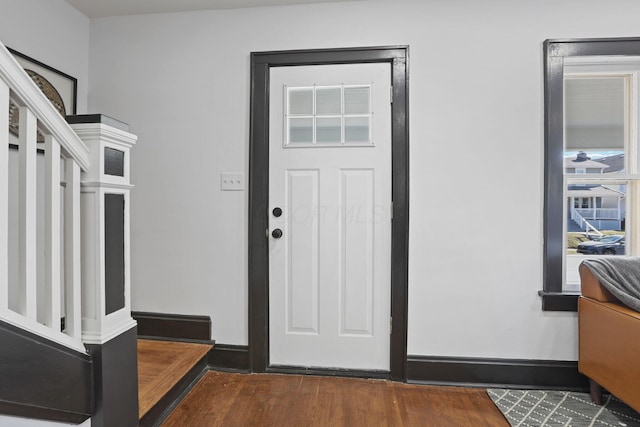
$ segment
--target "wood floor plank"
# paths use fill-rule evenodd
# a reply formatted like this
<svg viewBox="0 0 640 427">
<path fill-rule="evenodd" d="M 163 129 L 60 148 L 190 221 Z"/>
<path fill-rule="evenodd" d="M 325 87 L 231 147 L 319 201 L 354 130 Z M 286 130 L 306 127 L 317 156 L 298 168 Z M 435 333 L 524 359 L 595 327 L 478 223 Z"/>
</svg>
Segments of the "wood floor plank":
<svg viewBox="0 0 640 427">
<path fill-rule="evenodd" d="M 371 380 L 291 375 L 222 373 L 213 371 L 206 374 L 165 421 L 163 427 L 259 426 L 366 426 L 509 427 L 508 423 L 483 389 L 476 389 L 414 385 L 378 380 Z"/>
<path fill-rule="evenodd" d="M 389 406 L 387 399 L 393 389 L 388 387 L 388 381 L 339 378 L 323 378 L 316 413 L 313 422 L 315 426 L 339 425 L 359 427 L 371 426 L 371 420 L 376 420 L 376 425 L 383 426 L 392 425 L 398 418 L 399 413 Z"/>
<path fill-rule="evenodd" d="M 427 414 L 432 425 L 453 426 L 486 427 L 509 425 L 500 412 L 491 401 L 485 390 L 463 388 L 410 385 L 403 387 L 397 387 L 395 391 L 403 416 L 403 425 L 412 426 L 418 426 L 425 425 L 425 414 Z"/>
<path fill-rule="evenodd" d="M 146 340 L 138 339 L 138 379 L 139 417 L 141 418 L 176 384 L 210 351 L 212 345 L 152 340 Z"/>
</svg>

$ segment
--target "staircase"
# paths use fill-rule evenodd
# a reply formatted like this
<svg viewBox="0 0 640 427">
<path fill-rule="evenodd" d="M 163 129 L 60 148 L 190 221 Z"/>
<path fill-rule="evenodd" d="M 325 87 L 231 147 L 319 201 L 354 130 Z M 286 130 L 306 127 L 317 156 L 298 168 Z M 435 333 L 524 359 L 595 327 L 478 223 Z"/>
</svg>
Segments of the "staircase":
<svg viewBox="0 0 640 427">
<path fill-rule="evenodd" d="M 23 70 L 6 48 L 0 44 L 0 148 L 0 222 L 2 229 L 0 233 L 0 320 L 36 335 L 41 336 L 68 348 L 84 353 L 85 349 L 82 343 L 81 312 L 80 243 L 80 173 L 90 167 L 89 150 Z M 44 135 L 44 224 L 44 248 L 39 248 L 37 243 L 38 211 L 38 177 L 37 131 Z M 17 139 L 18 153 L 9 152 L 10 139 L 9 103 L 17 104 L 19 111 L 19 134 Z M 11 218 L 10 193 L 13 187 L 18 187 L 16 219 Z M 18 186 L 11 182 L 9 170 L 10 161 L 18 163 L 17 176 Z M 38 259 L 44 256 L 44 278 L 38 283 Z M 8 228 L 17 225 L 17 242 L 10 242 Z M 16 265 L 15 283 L 8 278 Z M 9 263 L 9 259 L 15 255 L 17 263 Z M 65 319 L 64 330 L 61 321 L 63 315 Z M 65 184 L 64 189 L 60 184 L 62 180 Z M 62 219 L 61 212 L 66 214 Z"/>
<path fill-rule="evenodd" d="M 177 404 L 199 380 L 208 369 L 207 360 L 208 354 L 214 345 L 158 340 L 138 339 L 138 378 L 139 418 L 141 427 L 158 425 L 167 417 Z"/>
<path fill-rule="evenodd" d="M 133 426 L 138 424 L 136 322 L 131 318 L 129 259 L 129 153 L 137 138 L 116 122 L 99 115 L 67 117 L 67 122 L 4 46 L 0 42 L 0 344 L 0 414 L 79 424 L 90 418 L 93 426 Z M 10 123 L 10 105 L 19 118 L 17 123 Z"/>
<path fill-rule="evenodd" d="M 567 223 L 567 232 L 584 232 L 584 231 L 577 222 L 573 220 L 569 217 Z"/>
<path fill-rule="evenodd" d="M 593 234 L 601 236 L 603 234 L 597 229 L 588 221 L 575 209 L 571 208 L 568 219 L 567 224 L 567 232 L 584 232 L 588 236 L 589 234 Z"/>
<path fill-rule="evenodd" d="M 4 46 L 0 42 L 0 416 L 12 416 L 79 424 L 90 418 L 93 427 L 157 426 L 208 369 L 208 355 L 213 346 L 210 337 L 210 319 L 197 319 L 199 343 L 137 339 L 137 328 L 130 307 L 129 234 L 130 151 L 136 140 L 125 124 L 101 115 L 68 116 L 64 119 Z M 170 328 L 162 327 L 162 333 L 173 333 Z"/>
</svg>

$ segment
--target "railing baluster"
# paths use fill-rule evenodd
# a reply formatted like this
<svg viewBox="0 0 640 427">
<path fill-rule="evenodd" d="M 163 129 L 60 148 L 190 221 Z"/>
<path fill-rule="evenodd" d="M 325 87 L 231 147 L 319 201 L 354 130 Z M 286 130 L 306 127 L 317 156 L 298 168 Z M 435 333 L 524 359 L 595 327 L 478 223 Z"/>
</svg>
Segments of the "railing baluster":
<svg viewBox="0 0 640 427">
<path fill-rule="evenodd" d="M 7 323 L 85 354 L 82 331 L 81 172 L 89 173 L 93 162 L 87 147 L 11 54 L 0 41 L 0 321 Z M 19 113 L 18 138 L 10 137 L 9 108 L 11 102 L 16 105 Z M 36 151 L 45 147 L 44 169 Z M 37 144 L 38 130 L 45 136 L 45 144 Z M 8 148 L 10 142 L 18 145 L 18 152 L 11 153 Z M 9 284 L 9 269 L 15 267 L 15 276 Z M 61 315 L 66 315 L 65 331 L 61 331 Z M 14 192 L 17 203 L 15 209 L 9 205 Z M 16 229 L 9 229 L 10 219 L 16 219 Z M 16 258 L 15 266 L 9 265 L 9 255 Z M 9 174 L 9 166 L 18 170 L 15 176 Z M 62 174 L 67 185 L 66 190 L 61 189 Z M 44 231 L 39 229 L 44 212 Z M 44 189 L 38 182 L 44 176 Z M 16 234 L 10 241 L 9 231 Z"/>
<path fill-rule="evenodd" d="M 8 168 L 9 120 L 9 87 L 0 79 L 0 311 L 8 310 L 8 204 Z"/>
<path fill-rule="evenodd" d="M 60 251 L 61 225 L 60 196 L 60 146 L 57 140 L 51 135 L 45 135 L 45 264 L 45 324 L 60 332 L 61 309 L 60 266 L 61 266 Z"/>
<path fill-rule="evenodd" d="M 66 307 L 65 314 L 66 334 L 79 341 L 82 337 L 81 322 L 81 247 L 80 232 L 81 228 L 80 219 L 80 166 L 72 159 L 67 159 L 65 163 L 65 205 L 64 209 L 65 215 L 64 259 L 65 263 L 65 297 Z"/>
<path fill-rule="evenodd" d="M 37 175 L 36 156 L 37 120 L 33 113 L 26 107 L 19 107 L 19 163 L 20 167 L 19 178 L 19 300 L 19 312 L 26 317 L 37 321 L 37 284 L 36 280 L 37 264 L 36 259 L 37 252 L 36 229 L 36 195 L 37 187 L 36 179 Z"/>
</svg>

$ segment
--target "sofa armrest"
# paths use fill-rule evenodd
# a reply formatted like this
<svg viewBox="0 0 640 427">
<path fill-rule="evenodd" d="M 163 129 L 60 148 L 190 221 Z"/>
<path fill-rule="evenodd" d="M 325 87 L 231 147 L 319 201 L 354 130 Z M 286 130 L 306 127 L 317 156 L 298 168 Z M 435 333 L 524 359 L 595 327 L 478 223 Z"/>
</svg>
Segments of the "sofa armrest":
<svg viewBox="0 0 640 427">
<path fill-rule="evenodd" d="M 578 302 L 579 338 L 579 356 L 578 367 L 579 371 L 603 387 L 637 411 L 640 411 L 640 364 L 638 363 L 640 351 L 640 313 L 618 304 L 607 302 L 599 302 L 590 298 L 580 297 Z"/>
<path fill-rule="evenodd" d="M 579 269 L 581 280 L 581 292 L 582 296 L 603 302 L 611 302 L 621 304 L 618 298 L 617 298 L 601 285 L 597 278 L 593 274 L 591 270 L 585 264 L 581 264 Z"/>
</svg>

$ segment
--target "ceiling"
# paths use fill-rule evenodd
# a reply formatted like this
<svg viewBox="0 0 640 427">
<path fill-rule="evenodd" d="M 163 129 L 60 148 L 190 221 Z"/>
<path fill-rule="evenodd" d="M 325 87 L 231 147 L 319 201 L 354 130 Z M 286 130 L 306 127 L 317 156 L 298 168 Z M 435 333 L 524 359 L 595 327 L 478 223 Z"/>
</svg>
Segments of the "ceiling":
<svg viewBox="0 0 640 427">
<path fill-rule="evenodd" d="M 71 5 L 90 18 L 127 15 L 205 10 L 243 8 L 299 4 L 320 3 L 347 1 L 363 1 L 361 0 L 65 0 Z"/>
</svg>

